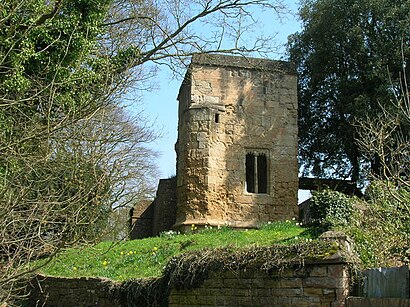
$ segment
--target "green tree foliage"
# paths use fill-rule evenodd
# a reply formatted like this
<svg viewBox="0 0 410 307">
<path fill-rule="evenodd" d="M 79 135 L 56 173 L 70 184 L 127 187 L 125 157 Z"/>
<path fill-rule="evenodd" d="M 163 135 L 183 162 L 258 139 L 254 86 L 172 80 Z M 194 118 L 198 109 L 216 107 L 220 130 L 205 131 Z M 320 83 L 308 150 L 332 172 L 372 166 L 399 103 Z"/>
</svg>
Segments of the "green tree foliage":
<svg viewBox="0 0 410 307">
<path fill-rule="evenodd" d="M 360 151 L 356 139 L 358 135 L 354 122 L 377 116 L 384 109 L 388 109 L 390 102 L 403 87 L 408 87 L 400 82 L 403 73 L 408 75 L 409 71 L 404 60 L 410 56 L 410 2 L 406 0 L 306 0 L 301 3 L 300 14 L 304 30 L 290 37 L 289 46 L 290 57 L 296 64 L 299 75 L 299 100 L 300 104 L 299 127 L 300 160 L 302 171 L 306 174 L 313 174 L 317 176 L 336 177 L 342 178 L 349 177 L 356 181 L 363 175 L 364 166 L 369 164 L 375 170 L 381 167 L 376 155 L 367 160 Z"/>
<path fill-rule="evenodd" d="M 0 3 L 0 303 L 14 296 L 19 279 L 33 269 L 28 267 L 31 260 L 57 251 L 65 246 L 92 239 L 107 225 L 107 217 L 113 207 L 124 207 L 151 193 L 152 189 L 148 181 L 155 176 L 151 161 L 156 156 L 144 147 L 145 143 L 153 140 L 157 136 L 142 118 L 133 119 L 126 116 L 120 107 L 120 100 L 131 86 L 145 88 L 144 81 L 152 77 L 150 64 L 160 63 L 175 67 L 175 63 L 183 63 L 190 55 L 201 52 L 224 51 L 243 54 L 248 51 L 266 51 L 267 39 L 258 39 L 248 45 L 242 39 L 243 31 L 256 23 L 248 7 L 257 6 L 281 11 L 280 2 L 265 0 L 183 0 L 179 1 L 129 0 L 10 0 Z M 200 36 L 195 32 L 194 23 L 201 23 L 203 28 L 212 26 L 213 30 Z"/>
</svg>

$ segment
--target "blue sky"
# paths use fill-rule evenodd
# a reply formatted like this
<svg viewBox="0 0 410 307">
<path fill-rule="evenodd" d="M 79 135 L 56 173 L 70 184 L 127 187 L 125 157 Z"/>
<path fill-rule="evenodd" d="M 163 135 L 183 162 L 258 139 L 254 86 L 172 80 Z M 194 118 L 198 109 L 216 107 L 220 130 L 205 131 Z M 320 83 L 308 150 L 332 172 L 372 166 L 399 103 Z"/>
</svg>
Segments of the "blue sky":
<svg viewBox="0 0 410 307">
<path fill-rule="evenodd" d="M 178 92 L 182 79 L 175 79 L 167 68 L 163 65 L 160 69 L 155 79 L 158 89 L 152 91 L 146 92 L 142 98 L 142 103 L 133 107 L 138 112 L 141 108 L 150 121 L 154 122 L 155 129 L 162 130 L 162 137 L 149 146 L 159 152 L 158 165 L 160 178 L 167 178 L 175 174 L 175 169 L 176 159 L 174 147 L 177 137 L 177 114 L 178 110 L 177 99 Z M 271 59 L 279 59 L 285 57 L 285 49 L 284 45 L 286 44 L 288 35 L 295 33 L 301 29 L 296 16 L 297 6 L 297 1 L 286 0 L 285 3 L 293 14 L 288 15 L 280 21 L 271 14 L 264 14 L 258 17 L 260 20 L 260 28 L 266 35 L 275 35 L 276 44 L 283 46 L 280 54 L 272 54 Z M 306 193 L 303 193 L 302 198 L 306 198 Z"/>
</svg>

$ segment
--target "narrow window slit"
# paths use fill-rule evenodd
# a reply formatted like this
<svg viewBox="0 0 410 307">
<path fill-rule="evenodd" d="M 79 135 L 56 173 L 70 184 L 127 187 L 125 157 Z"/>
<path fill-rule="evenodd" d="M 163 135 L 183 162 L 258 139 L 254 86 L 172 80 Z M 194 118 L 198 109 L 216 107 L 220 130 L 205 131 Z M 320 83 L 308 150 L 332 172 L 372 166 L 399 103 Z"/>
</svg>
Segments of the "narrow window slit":
<svg viewBox="0 0 410 307">
<path fill-rule="evenodd" d="M 248 153 L 245 158 L 246 184 L 246 192 L 251 193 L 260 193 L 258 194 L 268 193 L 268 169 L 267 171 L 268 165 L 267 158 L 266 154 L 262 153 L 254 154 L 256 153 Z"/>
</svg>

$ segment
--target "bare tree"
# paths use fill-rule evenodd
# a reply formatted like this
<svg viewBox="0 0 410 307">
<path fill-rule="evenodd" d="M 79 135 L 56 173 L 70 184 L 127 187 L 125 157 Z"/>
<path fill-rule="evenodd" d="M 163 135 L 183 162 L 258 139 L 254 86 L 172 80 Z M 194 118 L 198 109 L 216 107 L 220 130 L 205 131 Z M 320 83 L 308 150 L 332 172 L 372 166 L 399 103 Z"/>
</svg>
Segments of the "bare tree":
<svg viewBox="0 0 410 307">
<path fill-rule="evenodd" d="M 371 177 L 372 179 L 389 181 L 392 185 L 392 188 L 401 187 L 405 187 L 410 188 L 410 100 L 409 91 L 405 74 L 402 78 L 403 83 L 401 92 L 396 95 L 396 99 L 392 101 L 388 108 L 382 108 L 383 112 L 375 118 L 365 120 L 357 123 L 359 130 L 359 136 L 357 140 L 361 150 L 367 155 L 367 159 L 372 162 Z"/>
<path fill-rule="evenodd" d="M 252 15 L 252 8 L 269 9 L 277 15 L 285 9 L 279 0 L 220 0 L 166 1 L 144 0 L 61 1 L 11 0 L 0 4 L 0 177 L 0 302 L 15 298 L 18 283 L 36 268 L 32 261 L 50 255 L 69 245 L 92 240 L 103 231 L 113 208 L 125 206 L 151 194 L 155 154 L 143 145 L 156 138 L 153 127 L 146 126 L 144 118 L 131 119 L 117 106 L 129 87 L 144 88 L 154 73 L 156 64 L 165 64 L 176 70 L 193 54 L 208 52 L 226 52 L 245 55 L 251 52 L 268 53 L 272 39 L 256 37 L 253 42 L 245 41 L 244 35 L 258 24 Z"/>
</svg>

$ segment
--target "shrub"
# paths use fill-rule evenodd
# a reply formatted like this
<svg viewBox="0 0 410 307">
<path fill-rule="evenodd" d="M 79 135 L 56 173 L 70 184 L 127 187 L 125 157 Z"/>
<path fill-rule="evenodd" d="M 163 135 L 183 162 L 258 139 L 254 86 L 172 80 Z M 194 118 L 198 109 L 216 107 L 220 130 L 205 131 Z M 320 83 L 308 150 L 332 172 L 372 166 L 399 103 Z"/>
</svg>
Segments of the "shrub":
<svg viewBox="0 0 410 307">
<path fill-rule="evenodd" d="M 349 197 L 342 193 L 330 190 L 322 190 L 324 191 L 314 192 L 311 201 L 310 207 L 312 223 L 313 225 L 318 226 L 326 230 L 339 226 L 347 225 L 349 223 L 350 219 L 353 209 L 353 199 Z"/>
<path fill-rule="evenodd" d="M 360 202 L 361 210 L 356 211 L 353 215 L 351 224 L 344 230 L 356 241 L 356 247 L 364 267 L 394 266 L 401 265 L 406 255 L 406 251 L 410 245 L 410 213 L 409 209 L 410 199 L 410 192 L 408 188 L 395 186 L 388 182 L 378 181 L 373 181 L 366 190 L 366 201 Z"/>
</svg>

